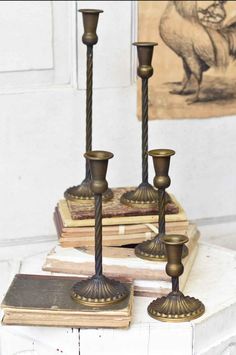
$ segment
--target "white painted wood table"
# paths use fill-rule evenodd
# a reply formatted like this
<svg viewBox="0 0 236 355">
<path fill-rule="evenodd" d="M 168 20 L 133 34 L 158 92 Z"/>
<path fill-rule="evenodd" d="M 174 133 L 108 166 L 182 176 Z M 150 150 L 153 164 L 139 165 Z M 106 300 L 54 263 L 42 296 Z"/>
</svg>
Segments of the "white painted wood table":
<svg viewBox="0 0 236 355">
<path fill-rule="evenodd" d="M 71 355 L 177 355 L 236 355 L 236 280 L 235 276 L 236 266 L 236 252 L 219 246 L 201 243 L 198 255 L 185 289 L 185 293 L 200 298 L 206 306 L 206 314 L 198 319 L 189 323 L 174 324 L 158 322 L 148 316 L 146 310 L 151 299 L 147 298 L 136 297 L 134 302 L 133 319 L 131 326 L 128 330 L 98 329 L 75 329 L 34 327 L 4 326 L 0 327 L 1 343 L 1 355 L 52 355 L 56 354 Z M 15 272 L 32 273 L 43 273 L 41 269 L 46 253 L 54 243 L 47 243 L 36 246 L 30 257 L 25 257 L 23 262 L 14 258 L 14 262 L 4 261 L 0 262 L 2 270 L 1 274 L 4 275 L 0 290 L 2 296 L 6 291 L 7 287 Z M 19 255 L 26 253 L 22 246 Z M 11 249 L 11 255 L 17 255 L 16 251 Z"/>
</svg>

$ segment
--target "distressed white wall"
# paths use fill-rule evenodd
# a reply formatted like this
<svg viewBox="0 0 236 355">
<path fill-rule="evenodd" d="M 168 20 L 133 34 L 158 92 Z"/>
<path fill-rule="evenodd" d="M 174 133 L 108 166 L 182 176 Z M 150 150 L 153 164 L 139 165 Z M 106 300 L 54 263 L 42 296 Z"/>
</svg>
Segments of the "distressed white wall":
<svg viewBox="0 0 236 355">
<path fill-rule="evenodd" d="M 86 49 L 80 42 L 82 31 L 81 15 L 78 13 L 78 74 L 79 90 L 73 88 L 76 67 L 74 19 L 75 2 L 37 2 L 31 6 L 46 6 L 40 13 L 45 12 L 45 19 L 50 20 L 53 27 L 53 40 L 52 44 L 53 66 L 49 68 L 51 61 L 49 46 L 47 50 L 46 63 L 44 56 L 36 64 L 43 65 L 45 69 L 35 70 L 30 66 L 36 58 L 32 54 L 28 59 L 24 53 L 25 66 L 17 72 L 2 72 L 0 63 L 0 130 L 1 134 L 0 147 L 0 235 L 1 239 L 56 234 L 51 218 L 54 207 L 66 188 L 80 182 L 84 176 L 84 169 L 85 119 L 84 64 Z M 93 145 L 94 149 L 105 149 L 113 151 L 116 156 L 109 162 L 108 179 L 111 186 L 136 185 L 141 181 L 141 126 L 136 117 L 136 85 L 131 83 L 133 59 L 131 45 L 134 35 L 132 28 L 134 11 L 131 7 L 131 2 L 88 2 L 79 2 L 79 7 L 103 8 L 105 12 L 101 16 L 98 29 L 99 41 L 94 50 L 94 112 L 93 116 L 94 128 Z M 149 124 L 150 137 L 149 144 L 150 148 L 165 147 L 176 149 L 176 155 L 172 160 L 170 172 L 172 179 L 171 190 L 182 203 L 190 219 L 236 215 L 236 189 L 235 185 L 236 167 L 234 159 L 236 151 L 236 117 L 203 120 L 153 121 Z M 17 21 L 18 14 L 14 7 L 14 2 L 9 2 L 7 11 L 11 11 L 11 21 Z M 32 21 L 32 11 L 25 11 L 25 27 Z M 114 53 L 109 56 L 110 46 L 109 38 L 116 38 Z M 0 52 L 2 56 L 10 51 L 11 45 L 5 53 L 0 40 Z M 44 33 L 46 46 L 51 33 Z M 152 163 L 150 160 L 150 182 L 153 177 Z M 34 28 L 36 39 L 39 34 L 40 28 Z M 25 45 L 25 51 L 32 51 L 33 47 Z M 6 65 L 7 57 L 1 62 Z M 50 16 L 50 6 L 54 6 Z M 21 2 L 23 8 L 27 2 Z M 6 39 L 9 33 L 5 31 Z"/>
</svg>

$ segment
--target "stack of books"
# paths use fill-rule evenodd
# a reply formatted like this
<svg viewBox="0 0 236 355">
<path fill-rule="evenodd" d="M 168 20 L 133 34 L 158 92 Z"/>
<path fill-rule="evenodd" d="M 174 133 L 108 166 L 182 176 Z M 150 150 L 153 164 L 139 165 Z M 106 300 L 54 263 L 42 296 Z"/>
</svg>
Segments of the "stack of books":
<svg viewBox="0 0 236 355">
<path fill-rule="evenodd" d="M 166 262 L 149 261 L 141 259 L 135 256 L 134 248 L 130 247 L 103 247 L 103 271 L 106 276 L 124 281 L 128 281 L 133 282 L 134 288 L 134 295 L 139 296 L 155 297 L 168 294 L 171 289 L 171 278 L 166 274 L 165 270 Z M 51 250 L 47 256 L 42 270 L 55 273 L 75 275 L 81 279 L 93 275 L 95 271 L 94 260 L 94 247 L 72 248 L 64 248 L 58 245 Z M 180 288 L 183 290 L 197 253 L 198 247 L 199 232 L 194 224 L 190 224 L 186 233 L 189 238 L 188 246 L 189 252 L 188 256 L 183 259 L 184 269 L 184 273 L 180 278 Z"/>
<path fill-rule="evenodd" d="M 171 290 L 171 280 L 165 271 L 165 262 L 148 261 L 137 258 L 134 252 L 134 248 L 137 244 L 155 237 L 158 232 L 158 211 L 157 206 L 147 208 L 131 207 L 120 204 L 120 197 L 129 188 L 115 188 L 114 193 L 114 198 L 110 201 L 103 203 L 103 270 L 106 275 L 112 278 L 117 278 L 124 281 L 133 282 L 135 295 L 144 296 L 166 295 Z M 54 219 L 58 234 L 59 242 L 48 254 L 43 266 L 43 270 L 56 273 L 75 275 L 80 278 L 84 278 L 94 274 L 94 253 L 95 235 L 94 204 L 60 200 L 55 210 Z M 183 234 L 189 236 L 189 254 L 183 261 L 185 268 L 184 274 L 180 280 L 180 285 L 183 289 L 197 253 L 199 234 L 195 225 L 189 223 L 185 212 L 174 196 L 170 194 L 171 200 L 166 206 L 166 234 Z"/>
<path fill-rule="evenodd" d="M 126 206 L 120 203 L 120 196 L 124 193 L 132 188 L 114 188 L 114 198 L 110 201 L 103 203 L 103 246 L 120 246 L 132 244 L 137 244 L 154 237 L 158 232 L 158 211 L 157 207 L 142 208 Z M 85 247 L 94 245 L 94 226 L 95 222 L 94 217 L 94 205 L 62 200 L 60 200 L 56 208 L 54 214 L 54 219 L 57 231 L 59 242 L 62 247 Z M 185 212 L 173 195 L 171 195 L 171 202 L 166 204 L 166 233 L 175 233 L 186 234 L 189 224 Z"/>
<path fill-rule="evenodd" d="M 110 201 L 103 203 L 103 271 L 106 276 L 125 282 L 130 291 L 130 296 L 119 303 L 103 308 L 97 308 L 75 303 L 70 296 L 71 287 L 77 282 L 94 274 L 95 270 L 94 250 L 95 234 L 94 205 L 63 200 L 59 201 L 54 214 L 54 219 L 58 234 L 59 242 L 47 255 L 42 269 L 54 275 L 16 275 L 3 301 L 2 306 L 4 313 L 3 324 L 14 324 L 54 326 L 123 328 L 129 326 L 131 319 L 133 295 L 142 296 L 156 297 L 168 294 L 171 289 L 171 278 L 165 273 L 166 262 L 148 261 L 135 257 L 134 246 L 143 241 L 153 238 L 158 232 L 158 212 L 157 207 L 143 208 L 136 208 L 125 206 L 120 203 L 120 197 L 129 188 L 118 188 L 114 190 L 114 198 Z M 188 247 L 189 253 L 183 260 L 185 270 L 180 279 L 180 289 L 183 290 L 198 250 L 199 232 L 194 224 L 190 224 L 183 209 L 171 194 L 171 201 L 166 206 L 166 232 L 174 234 L 186 234 L 189 238 Z"/>
</svg>

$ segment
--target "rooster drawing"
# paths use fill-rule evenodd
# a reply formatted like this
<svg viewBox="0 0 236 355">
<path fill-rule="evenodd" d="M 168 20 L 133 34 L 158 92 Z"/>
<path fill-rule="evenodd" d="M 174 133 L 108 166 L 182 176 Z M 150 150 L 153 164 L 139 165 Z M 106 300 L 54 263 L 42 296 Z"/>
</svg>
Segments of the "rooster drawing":
<svg viewBox="0 0 236 355">
<path fill-rule="evenodd" d="M 182 95 L 186 95 L 190 93 L 187 89 L 190 79 L 194 78 L 197 85 L 195 95 L 186 101 L 192 103 L 199 101 L 200 88 L 203 77 L 203 73 L 212 67 L 221 68 L 225 68 L 229 65 L 230 57 L 236 59 L 236 19 L 217 30 L 206 26 L 200 22 L 198 14 L 197 1 L 168 1 L 167 6 L 161 18 L 159 28 L 161 37 L 165 44 L 170 48 L 182 59 L 184 71 L 184 78 L 180 90 L 174 90 L 170 93 Z"/>
</svg>

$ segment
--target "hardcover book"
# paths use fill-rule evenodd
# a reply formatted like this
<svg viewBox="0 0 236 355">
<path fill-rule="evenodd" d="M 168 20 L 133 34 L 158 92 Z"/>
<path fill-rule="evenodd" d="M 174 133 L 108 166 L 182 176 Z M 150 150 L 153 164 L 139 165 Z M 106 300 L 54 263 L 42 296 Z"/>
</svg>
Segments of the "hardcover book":
<svg viewBox="0 0 236 355">
<path fill-rule="evenodd" d="M 121 196 L 126 192 L 135 188 L 131 187 L 122 187 L 113 189 L 114 197 L 110 200 L 106 202 L 103 202 L 103 218 L 129 217 L 134 216 L 140 216 L 153 215 L 158 213 L 158 205 L 154 206 L 145 208 L 123 205 L 120 201 Z M 81 220 L 94 218 L 94 204 L 92 203 L 87 204 L 75 201 L 66 200 L 70 213 L 72 220 Z M 166 214 L 177 214 L 179 211 L 178 207 L 175 202 L 176 201 L 170 200 L 172 201 L 166 204 Z"/>
<path fill-rule="evenodd" d="M 81 204 L 69 201 L 64 200 L 60 200 L 58 204 L 58 208 L 64 227 L 91 227 L 95 225 L 94 214 L 94 206 L 93 204 L 86 206 L 86 204 Z M 143 209 L 138 209 L 135 215 L 132 211 L 132 215 L 124 215 L 124 210 L 121 214 L 117 213 L 113 214 L 114 210 L 110 210 L 109 208 L 103 206 L 103 225 L 105 226 L 142 224 L 151 223 L 158 223 L 158 218 L 157 209 L 146 209 L 146 215 Z M 174 213 L 170 213 L 170 209 L 166 217 L 166 222 L 179 222 L 186 221 L 187 219 L 185 212 L 172 194 L 171 198 L 173 202 L 171 211 Z M 122 204 L 120 208 L 124 208 Z"/>
<path fill-rule="evenodd" d="M 143 224 L 131 225 L 109 226 L 103 226 L 103 246 L 119 246 L 131 244 L 137 244 L 149 239 L 153 238 L 158 232 L 158 224 L 157 223 L 153 224 Z M 54 213 L 54 220 L 60 245 L 63 247 L 76 247 L 93 246 L 95 242 L 94 235 L 95 235 L 95 231 L 94 227 L 64 227 L 57 207 Z M 180 222 L 166 222 L 166 229 L 167 233 L 175 233 L 186 234 L 188 226 L 188 221 L 184 221 Z"/>
<path fill-rule="evenodd" d="M 70 297 L 70 290 L 75 283 L 79 280 L 78 277 L 72 277 L 50 276 L 17 274 L 13 280 L 1 305 L 4 312 L 2 323 L 6 325 L 23 325 L 72 327 L 77 328 L 87 327 L 92 328 L 102 327 L 109 328 L 126 328 L 130 325 L 133 299 L 133 288 L 131 284 L 127 282 L 127 286 L 130 290 L 130 296 L 116 304 L 103 307 L 91 307 L 77 303 Z"/>
</svg>

